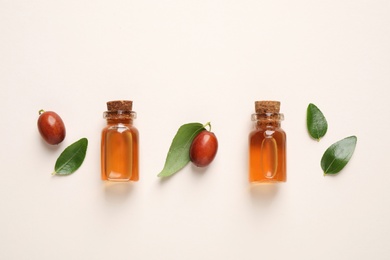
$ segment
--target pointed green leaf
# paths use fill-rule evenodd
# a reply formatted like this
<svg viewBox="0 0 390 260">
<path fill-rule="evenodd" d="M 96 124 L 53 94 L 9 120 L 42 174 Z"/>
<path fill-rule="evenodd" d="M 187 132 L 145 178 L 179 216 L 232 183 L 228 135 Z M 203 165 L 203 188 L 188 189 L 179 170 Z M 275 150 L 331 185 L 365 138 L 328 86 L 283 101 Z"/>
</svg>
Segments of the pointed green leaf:
<svg viewBox="0 0 390 260">
<path fill-rule="evenodd" d="M 321 160 L 321 166 L 325 174 L 335 174 L 341 171 L 344 167 L 349 161 L 353 154 L 356 146 L 357 138 L 356 136 L 350 136 L 335 143 L 330 146 L 325 152 Z"/>
<path fill-rule="evenodd" d="M 189 152 L 191 144 L 193 140 L 199 132 L 205 129 L 203 125 L 199 123 L 189 123 L 181 126 L 177 132 L 171 144 L 165 163 L 163 170 L 158 174 L 158 177 L 166 177 L 170 176 L 175 173 L 181 169 L 190 161 Z"/>
<path fill-rule="evenodd" d="M 307 108 L 307 128 L 309 133 L 311 137 L 318 140 L 318 141 L 326 134 L 328 127 L 328 125 L 325 117 L 318 107 L 311 103 L 310 103 Z"/>
<path fill-rule="evenodd" d="M 58 158 L 55 165 L 55 170 L 52 175 L 67 175 L 71 174 L 77 170 L 81 165 L 83 162 L 85 157 L 88 144 L 88 140 L 85 138 L 83 138 L 67 147 L 61 154 Z"/>
</svg>

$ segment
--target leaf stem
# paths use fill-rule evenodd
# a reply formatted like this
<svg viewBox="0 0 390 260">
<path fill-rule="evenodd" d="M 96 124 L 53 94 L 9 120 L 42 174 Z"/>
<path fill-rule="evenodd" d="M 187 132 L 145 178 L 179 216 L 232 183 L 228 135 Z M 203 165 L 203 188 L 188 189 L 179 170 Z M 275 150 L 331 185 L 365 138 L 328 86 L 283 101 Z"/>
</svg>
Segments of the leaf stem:
<svg viewBox="0 0 390 260">
<path fill-rule="evenodd" d="M 208 132 L 209 131 L 211 131 L 211 124 L 212 123 L 208 122 L 202 126 L 205 128 L 208 126 L 209 128 Z"/>
<path fill-rule="evenodd" d="M 39 115 L 43 114 L 45 111 L 46 110 L 40 109 L 39 111 Z"/>
</svg>

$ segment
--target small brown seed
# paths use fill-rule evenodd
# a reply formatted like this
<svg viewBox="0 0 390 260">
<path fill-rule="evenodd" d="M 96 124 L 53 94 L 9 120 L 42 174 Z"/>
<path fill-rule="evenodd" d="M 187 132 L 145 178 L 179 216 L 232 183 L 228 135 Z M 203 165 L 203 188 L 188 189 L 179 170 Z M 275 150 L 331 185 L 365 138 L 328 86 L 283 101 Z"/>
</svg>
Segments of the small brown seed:
<svg viewBox="0 0 390 260">
<path fill-rule="evenodd" d="M 60 116 L 56 113 L 52 111 L 46 111 L 41 110 L 40 113 L 37 124 L 38 125 L 38 129 L 42 137 L 48 144 L 55 145 L 60 143 L 64 140 L 66 133 L 65 125 L 64 125 L 63 121 Z"/>
<path fill-rule="evenodd" d="M 200 167 L 204 167 L 208 165 L 212 162 L 216 155 L 218 148 L 218 142 L 215 134 L 206 130 L 201 131 L 194 139 L 191 145 L 190 150 L 190 159 L 196 166 Z"/>
</svg>

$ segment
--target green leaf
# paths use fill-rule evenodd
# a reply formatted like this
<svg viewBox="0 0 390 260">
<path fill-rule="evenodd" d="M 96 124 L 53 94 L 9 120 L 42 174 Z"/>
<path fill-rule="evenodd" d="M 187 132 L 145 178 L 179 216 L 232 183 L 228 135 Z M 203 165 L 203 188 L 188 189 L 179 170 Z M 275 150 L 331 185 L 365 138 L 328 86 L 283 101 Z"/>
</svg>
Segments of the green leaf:
<svg viewBox="0 0 390 260">
<path fill-rule="evenodd" d="M 318 140 L 318 141 L 326 134 L 328 127 L 328 125 L 325 117 L 318 107 L 311 103 L 310 103 L 307 108 L 307 125 L 308 131 L 311 137 Z"/>
<path fill-rule="evenodd" d="M 341 171 L 344 167 L 349 161 L 353 154 L 356 146 L 357 138 L 356 136 L 350 136 L 335 143 L 330 146 L 325 152 L 321 160 L 321 166 L 325 174 L 335 174 Z"/>
<path fill-rule="evenodd" d="M 166 177 L 170 176 L 175 173 L 181 169 L 190 161 L 189 151 L 193 140 L 197 135 L 201 131 L 205 129 L 203 125 L 199 123 L 189 123 L 181 126 L 178 130 L 173 140 L 169 149 L 163 170 L 158 174 L 158 177 Z"/>
<path fill-rule="evenodd" d="M 88 144 L 88 140 L 85 138 L 83 138 L 67 147 L 61 154 L 58 158 L 55 165 L 55 170 L 52 175 L 67 175 L 71 174 L 77 170 L 81 165 L 83 162 L 85 157 Z"/>
</svg>

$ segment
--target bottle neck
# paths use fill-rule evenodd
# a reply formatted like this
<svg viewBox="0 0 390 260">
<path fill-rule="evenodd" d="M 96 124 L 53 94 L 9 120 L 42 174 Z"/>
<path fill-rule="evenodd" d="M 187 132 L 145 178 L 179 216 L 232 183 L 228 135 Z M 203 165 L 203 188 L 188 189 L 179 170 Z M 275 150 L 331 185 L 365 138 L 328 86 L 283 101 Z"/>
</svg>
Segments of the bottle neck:
<svg viewBox="0 0 390 260">
<path fill-rule="evenodd" d="M 127 124 L 132 125 L 133 123 L 133 121 L 136 117 L 136 112 L 127 110 L 117 110 L 115 111 L 107 111 L 103 113 L 103 117 L 107 120 L 107 124 L 109 125 L 116 124 Z"/>
<path fill-rule="evenodd" d="M 109 125 L 122 124 L 131 125 L 133 124 L 133 120 L 132 119 L 124 118 L 107 118 L 107 124 Z"/>
<path fill-rule="evenodd" d="M 255 127 L 258 128 L 266 129 L 273 128 L 280 128 L 281 126 L 281 122 L 284 118 L 284 115 L 281 113 L 254 113 L 256 114 L 252 114 L 252 121 L 256 122 L 255 123 Z"/>
<path fill-rule="evenodd" d="M 280 128 L 281 126 L 281 121 L 275 120 L 259 120 L 255 122 L 255 127 L 258 128 L 265 129 L 269 129 Z"/>
</svg>

